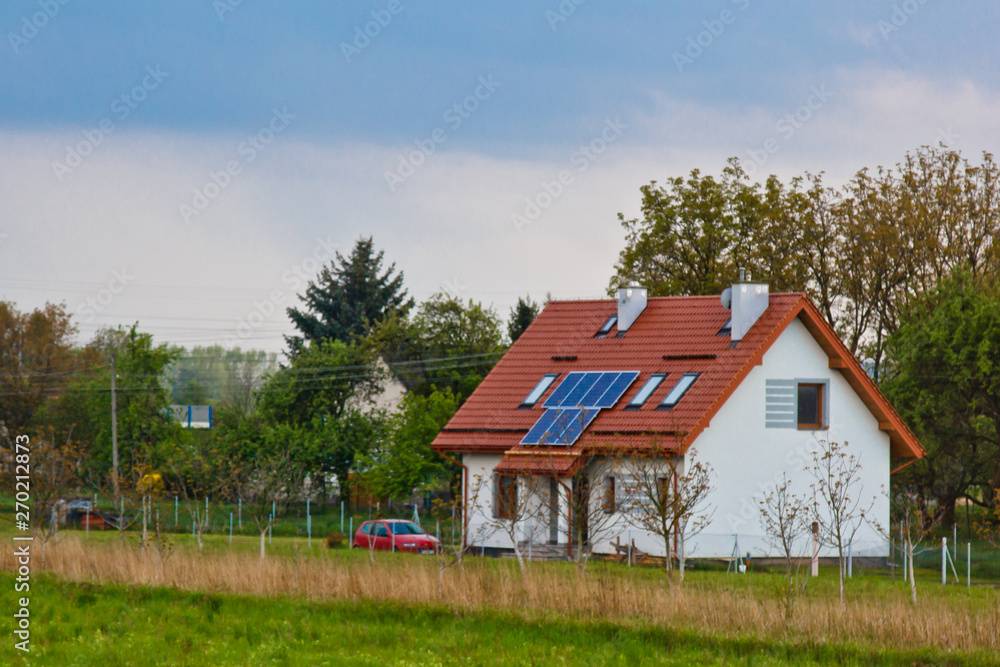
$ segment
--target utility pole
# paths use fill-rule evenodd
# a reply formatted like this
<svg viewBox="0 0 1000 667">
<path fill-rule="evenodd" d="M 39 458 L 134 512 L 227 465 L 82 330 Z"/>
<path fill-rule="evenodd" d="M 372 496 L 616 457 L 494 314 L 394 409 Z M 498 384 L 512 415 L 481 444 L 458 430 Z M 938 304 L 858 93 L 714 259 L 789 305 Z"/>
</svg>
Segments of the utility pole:
<svg viewBox="0 0 1000 667">
<path fill-rule="evenodd" d="M 114 493 L 116 497 L 120 497 L 119 486 L 119 476 L 118 455 L 117 432 L 116 395 L 116 353 L 113 352 L 111 358 L 111 401 L 112 431 L 112 460 L 113 470 L 112 477 Z"/>
</svg>

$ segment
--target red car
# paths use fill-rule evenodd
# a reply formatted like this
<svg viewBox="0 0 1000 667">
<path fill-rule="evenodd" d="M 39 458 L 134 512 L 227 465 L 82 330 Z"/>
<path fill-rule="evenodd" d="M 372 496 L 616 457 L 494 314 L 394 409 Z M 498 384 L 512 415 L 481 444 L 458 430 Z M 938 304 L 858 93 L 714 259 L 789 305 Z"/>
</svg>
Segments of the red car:
<svg viewBox="0 0 1000 667">
<path fill-rule="evenodd" d="M 425 554 L 432 554 L 436 552 L 439 542 L 437 538 L 424 532 L 419 526 L 410 521 L 395 519 L 383 519 L 363 522 L 356 532 L 352 542 L 352 547 L 357 548 L 394 551 L 400 551 Z"/>
</svg>

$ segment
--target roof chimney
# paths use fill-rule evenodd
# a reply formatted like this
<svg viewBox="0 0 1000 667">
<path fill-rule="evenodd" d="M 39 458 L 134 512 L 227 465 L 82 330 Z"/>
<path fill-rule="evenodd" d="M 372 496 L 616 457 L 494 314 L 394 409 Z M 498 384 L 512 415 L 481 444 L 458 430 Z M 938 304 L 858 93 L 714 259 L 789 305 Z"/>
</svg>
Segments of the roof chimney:
<svg viewBox="0 0 1000 667">
<path fill-rule="evenodd" d="M 619 333 L 628 330 L 644 310 L 647 304 L 647 289 L 633 281 L 627 286 L 618 289 L 618 317 L 617 326 Z"/>
<path fill-rule="evenodd" d="M 744 268 L 740 267 L 740 281 L 734 284 L 731 289 L 731 337 L 734 343 L 739 341 L 743 338 L 753 325 L 766 310 L 769 304 L 769 288 L 767 283 L 755 283 L 750 281 L 749 273 Z"/>
</svg>

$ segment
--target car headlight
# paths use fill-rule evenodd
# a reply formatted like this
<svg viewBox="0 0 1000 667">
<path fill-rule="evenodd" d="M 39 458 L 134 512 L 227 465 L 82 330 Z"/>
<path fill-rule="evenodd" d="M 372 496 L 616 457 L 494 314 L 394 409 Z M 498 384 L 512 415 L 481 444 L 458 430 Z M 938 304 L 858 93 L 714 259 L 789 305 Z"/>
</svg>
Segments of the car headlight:
<svg viewBox="0 0 1000 667">
<path fill-rule="evenodd" d="M 414 547 L 418 546 L 414 543 L 411 542 L 407 543 L 403 543 L 402 547 Z"/>
</svg>

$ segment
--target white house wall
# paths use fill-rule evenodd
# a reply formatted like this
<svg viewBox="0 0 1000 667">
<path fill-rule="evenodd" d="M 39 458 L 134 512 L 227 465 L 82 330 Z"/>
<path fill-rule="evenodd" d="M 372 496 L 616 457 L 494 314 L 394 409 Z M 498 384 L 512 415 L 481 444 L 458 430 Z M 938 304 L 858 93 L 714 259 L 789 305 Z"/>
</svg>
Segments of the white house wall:
<svg viewBox="0 0 1000 667">
<path fill-rule="evenodd" d="M 874 518 L 881 526 L 889 526 L 889 500 L 887 495 L 890 467 L 889 436 L 878 429 L 878 423 L 839 371 L 829 368 L 829 358 L 802 323 L 796 318 L 763 357 L 763 365 L 754 368 L 713 418 L 709 427 L 700 434 L 688 456 L 711 465 L 715 472 L 714 488 L 708 500 L 715 507 L 712 522 L 699 536 L 688 542 L 686 552 L 692 557 L 729 557 L 738 538 L 740 551 L 756 556 L 777 555 L 766 543 L 759 521 L 759 500 L 786 472 L 795 494 L 810 496 L 811 477 L 805 470 L 821 440 L 849 443 L 848 451 L 859 457 L 862 466 L 859 496 L 875 502 Z M 791 428 L 765 428 L 765 386 L 768 379 L 827 380 L 828 384 L 826 410 L 827 429 L 816 431 Z M 887 556 L 888 544 L 870 525 L 863 525 L 856 535 L 851 552 L 858 556 Z M 828 547 L 821 550 L 823 556 L 834 555 L 834 550 Z M 811 554 L 810 536 L 803 546 Z"/>
</svg>

